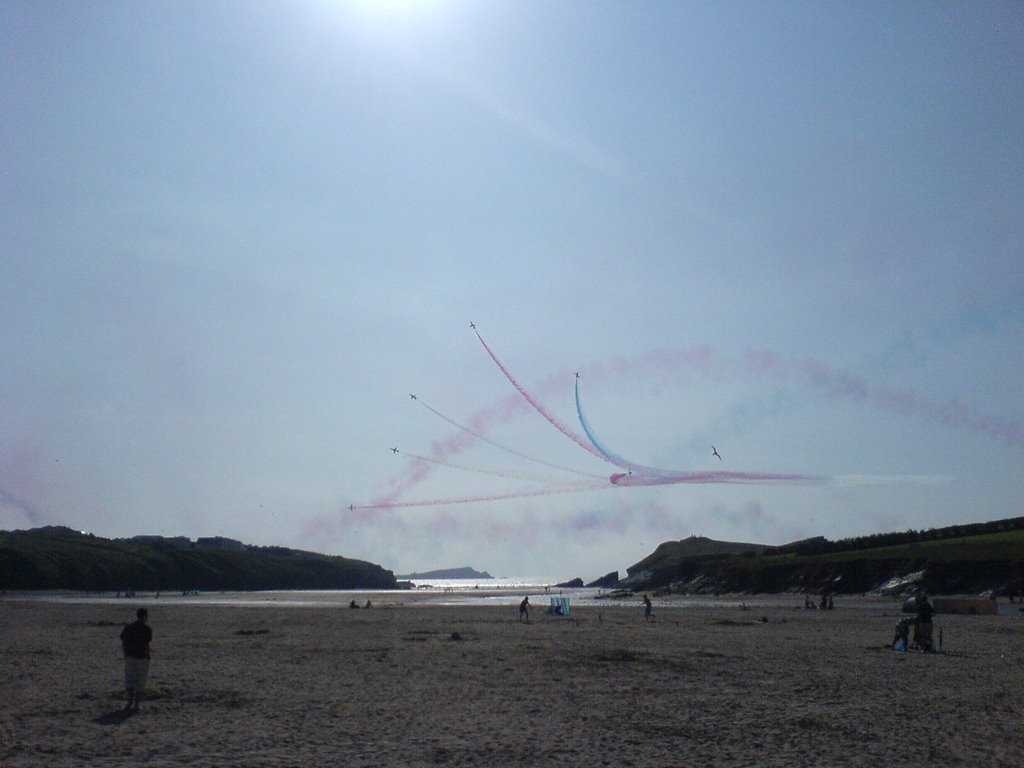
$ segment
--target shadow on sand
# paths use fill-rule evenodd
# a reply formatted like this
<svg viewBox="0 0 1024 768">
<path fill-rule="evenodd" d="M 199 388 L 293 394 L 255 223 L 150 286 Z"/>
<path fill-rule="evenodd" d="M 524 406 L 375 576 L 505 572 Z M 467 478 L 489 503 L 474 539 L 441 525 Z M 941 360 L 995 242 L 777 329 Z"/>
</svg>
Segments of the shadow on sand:
<svg viewBox="0 0 1024 768">
<path fill-rule="evenodd" d="M 118 709 L 103 715 L 95 719 L 94 722 L 101 725 L 118 725 L 124 722 L 133 716 L 136 712 L 122 708 Z"/>
</svg>

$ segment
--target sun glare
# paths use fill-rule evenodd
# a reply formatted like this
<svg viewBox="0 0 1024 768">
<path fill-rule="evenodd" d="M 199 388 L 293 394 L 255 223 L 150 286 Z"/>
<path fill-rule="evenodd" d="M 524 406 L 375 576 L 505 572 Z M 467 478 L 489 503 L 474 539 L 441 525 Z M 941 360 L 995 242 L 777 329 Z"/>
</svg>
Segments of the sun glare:
<svg viewBox="0 0 1024 768">
<path fill-rule="evenodd" d="M 442 5 L 438 0 L 353 0 L 344 4 L 351 9 L 353 14 L 367 21 L 379 21 L 404 23 L 414 21 L 434 12 Z"/>
</svg>

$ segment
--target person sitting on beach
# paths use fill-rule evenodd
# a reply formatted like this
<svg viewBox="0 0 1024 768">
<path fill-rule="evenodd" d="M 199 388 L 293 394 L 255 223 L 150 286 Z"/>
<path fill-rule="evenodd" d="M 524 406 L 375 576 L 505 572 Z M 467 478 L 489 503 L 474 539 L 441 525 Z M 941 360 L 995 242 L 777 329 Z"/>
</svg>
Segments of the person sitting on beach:
<svg viewBox="0 0 1024 768">
<path fill-rule="evenodd" d="M 897 622 L 893 642 L 893 647 L 898 650 L 902 647 L 902 650 L 906 650 L 910 642 L 910 629 L 915 621 L 915 617 L 903 617 Z"/>
<path fill-rule="evenodd" d="M 519 621 L 529 623 L 529 608 L 530 606 L 528 596 L 526 596 L 519 605 Z"/>
<path fill-rule="evenodd" d="M 349 607 L 351 609 L 358 609 L 359 607 L 355 600 L 354 599 L 350 602 Z"/>
<path fill-rule="evenodd" d="M 136 621 L 126 625 L 120 634 L 125 663 L 125 684 L 127 699 L 124 711 L 139 710 L 145 688 L 151 651 L 152 629 L 147 625 L 148 611 L 144 608 L 139 608 L 136 613 Z"/>
</svg>

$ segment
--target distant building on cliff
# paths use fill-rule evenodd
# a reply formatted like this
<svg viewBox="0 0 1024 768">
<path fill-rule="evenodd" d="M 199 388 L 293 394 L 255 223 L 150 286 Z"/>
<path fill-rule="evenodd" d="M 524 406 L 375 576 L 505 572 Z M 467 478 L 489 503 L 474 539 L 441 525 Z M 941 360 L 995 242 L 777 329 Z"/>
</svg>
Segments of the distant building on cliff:
<svg viewBox="0 0 1024 768">
<path fill-rule="evenodd" d="M 217 536 L 213 537 L 203 537 L 197 538 L 196 543 L 197 547 L 202 547 L 229 550 L 244 550 L 248 547 L 241 542 L 233 539 Z"/>
</svg>

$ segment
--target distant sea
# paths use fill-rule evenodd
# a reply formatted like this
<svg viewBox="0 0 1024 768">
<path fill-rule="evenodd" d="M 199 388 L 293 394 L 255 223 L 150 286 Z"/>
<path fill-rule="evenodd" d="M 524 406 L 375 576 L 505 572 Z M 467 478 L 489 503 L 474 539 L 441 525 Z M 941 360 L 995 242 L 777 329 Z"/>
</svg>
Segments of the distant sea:
<svg viewBox="0 0 1024 768">
<path fill-rule="evenodd" d="M 480 590 L 519 590 L 526 589 L 530 590 L 543 589 L 554 584 L 554 580 L 537 577 L 498 577 L 487 579 L 438 579 L 424 578 L 410 580 L 416 589 L 446 592 L 455 591 Z"/>
</svg>

